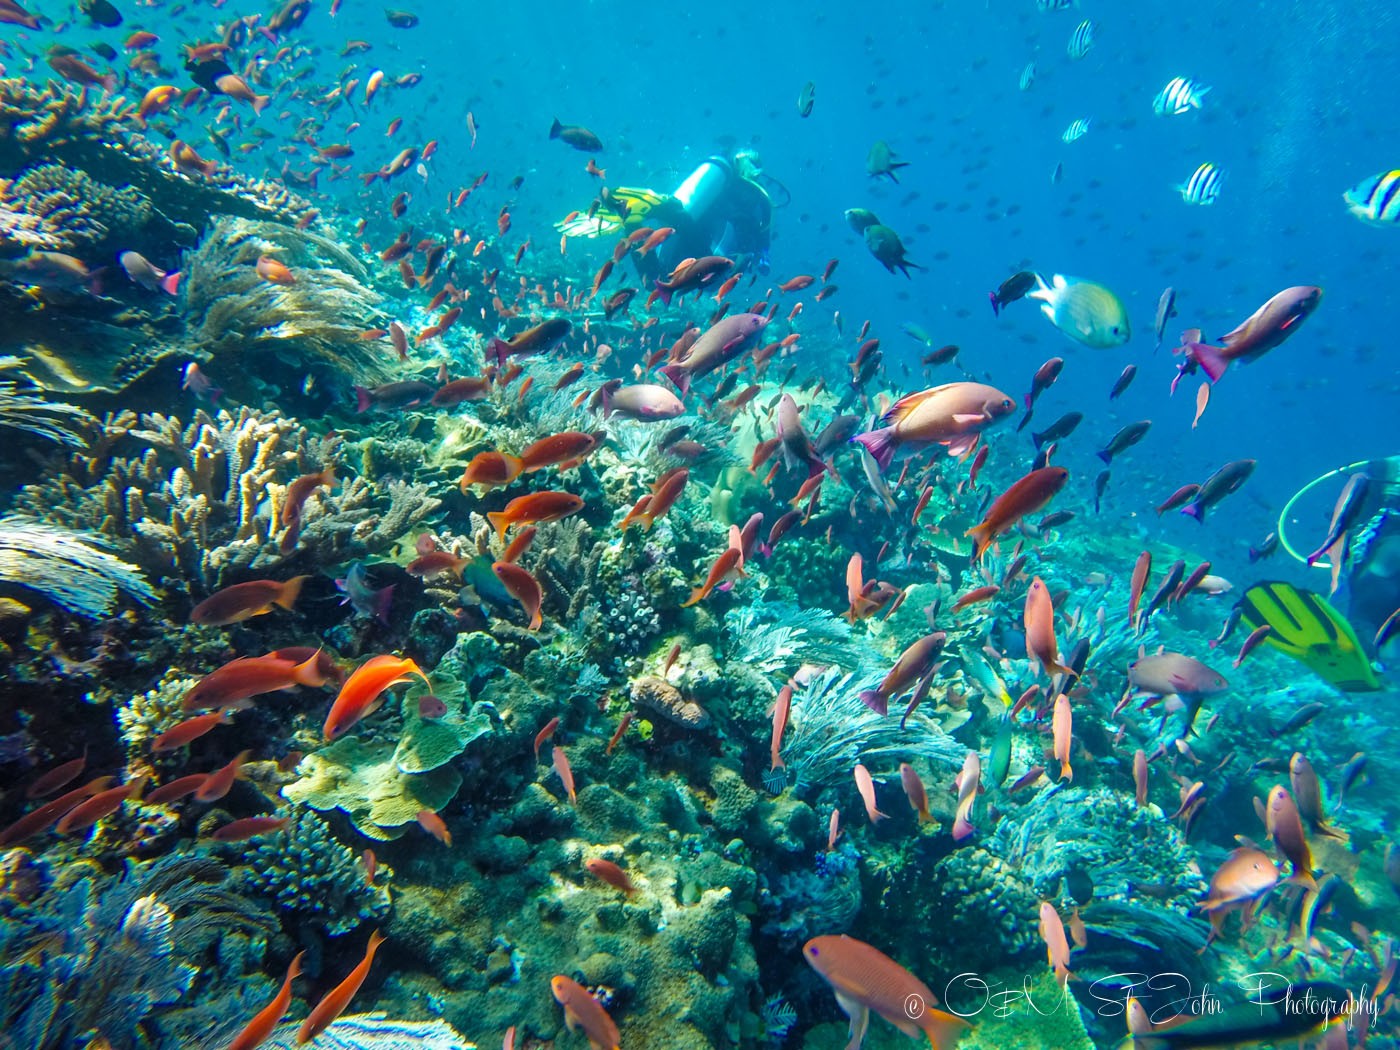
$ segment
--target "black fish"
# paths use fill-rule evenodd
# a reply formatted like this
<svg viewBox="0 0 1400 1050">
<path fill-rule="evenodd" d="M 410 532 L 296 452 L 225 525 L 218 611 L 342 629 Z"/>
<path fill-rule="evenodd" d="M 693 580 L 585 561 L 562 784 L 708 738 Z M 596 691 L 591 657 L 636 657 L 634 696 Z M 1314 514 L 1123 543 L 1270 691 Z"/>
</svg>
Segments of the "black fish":
<svg viewBox="0 0 1400 1050">
<path fill-rule="evenodd" d="M 1271 736 L 1276 737 L 1286 735 L 1296 731 L 1309 723 L 1319 714 L 1326 709 L 1326 705 L 1320 702 L 1311 702 L 1300 707 L 1279 727 L 1271 731 Z"/>
<path fill-rule="evenodd" d="M 1044 430 L 1032 433 L 1033 441 L 1038 449 L 1046 442 L 1060 439 L 1069 436 L 1084 418 L 1082 412 L 1072 411 L 1063 415 Z"/>
<path fill-rule="evenodd" d="M 1036 275 L 1031 271 L 1020 271 L 1002 282 L 996 291 L 988 293 L 989 298 L 994 314 L 999 316 L 1000 309 L 1006 305 L 1022 298 L 1036 285 Z"/>
<path fill-rule="evenodd" d="M 106 61 L 111 62 L 117 58 L 117 52 L 111 45 L 100 42 L 92 45 L 92 51 Z"/>
<path fill-rule="evenodd" d="M 1201 1050 L 1212 1047 L 1252 1046 L 1261 1043 L 1279 1044 L 1296 1041 L 1349 1014 L 1357 1006 L 1351 992 L 1341 985 L 1325 982 L 1287 982 L 1279 975 L 1271 975 L 1275 983 L 1264 980 L 1257 988 L 1251 987 L 1249 1000 L 1214 1016 L 1199 1018 L 1177 1027 L 1135 1036 L 1131 1043 L 1138 1050 Z"/>
<path fill-rule="evenodd" d="M 1154 325 L 1156 337 L 1156 344 L 1154 348 L 1154 354 L 1160 348 L 1167 321 L 1178 314 L 1175 308 L 1176 294 L 1174 288 L 1169 287 L 1161 294 L 1155 317 Z"/>
<path fill-rule="evenodd" d="M 1104 494 L 1110 479 L 1110 471 L 1106 469 L 1095 478 L 1095 513 L 1099 513 L 1100 509 L 1102 495 Z"/>
<path fill-rule="evenodd" d="M 1036 456 L 1033 461 L 1032 470 L 1038 470 L 1048 466 L 1051 459 L 1058 447 L 1058 442 L 1052 442 L 1039 448 Z"/>
<path fill-rule="evenodd" d="M 1182 508 L 1181 513 L 1194 518 L 1203 524 L 1206 510 L 1237 490 L 1252 474 L 1256 461 L 1251 459 L 1230 462 L 1215 472 L 1202 486 L 1193 502 Z"/>
<path fill-rule="evenodd" d="M 1129 364 L 1123 370 L 1113 387 L 1109 395 L 1109 399 L 1113 400 L 1123 393 L 1132 382 L 1137 374 L 1137 366 L 1133 364 Z"/>
<path fill-rule="evenodd" d="M 389 9 L 385 9 L 385 15 L 392 27 L 408 29 L 415 27 L 419 22 L 418 16 L 408 11 Z"/>
<path fill-rule="evenodd" d="M 80 0 L 79 5 L 81 10 L 96 25 L 110 28 L 120 25 L 123 21 L 121 13 L 107 0 Z"/>
<path fill-rule="evenodd" d="M 1253 563 L 1269 557 L 1276 551 L 1279 544 L 1278 532 L 1272 531 L 1256 546 L 1251 546 L 1248 551 L 1249 561 Z"/>
<path fill-rule="evenodd" d="M 1051 513 L 1042 518 L 1037 524 L 1037 528 L 1042 532 L 1066 524 L 1076 516 L 1073 511 L 1059 510 Z"/>
<path fill-rule="evenodd" d="M 1110 464 L 1115 456 L 1141 441 L 1151 427 L 1151 420 L 1142 420 L 1127 425 L 1120 429 L 1113 437 L 1105 448 L 1097 453 L 1106 464 Z"/>
</svg>

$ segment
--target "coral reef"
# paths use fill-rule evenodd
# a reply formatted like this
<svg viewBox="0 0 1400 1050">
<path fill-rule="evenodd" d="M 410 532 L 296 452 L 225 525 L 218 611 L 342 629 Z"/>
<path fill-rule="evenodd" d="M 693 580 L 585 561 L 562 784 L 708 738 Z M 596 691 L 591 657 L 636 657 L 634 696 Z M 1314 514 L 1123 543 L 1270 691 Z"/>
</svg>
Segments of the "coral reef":
<svg viewBox="0 0 1400 1050">
<path fill-rule="evenodd" d="M 274 902 L 285 925 L 299 932 L 306 926 L 321 927 L 333 936 L 343 934 L 367 920 L 381 918 L 391 907 L 386 887 L 369 885 L 364 868 L 354 851 L 336 841 L 325 821 L 314 813 L 299 809 L 292 812 L 290 822 L 274 834 L 261 836 L 244 847 L 227 847 L 241 853 L 240 875 L 245 888 Z"/>
<path fill-rule="evenodd" d="M 167 673 L 155 687 L 143 693 L 137 693 L 117 705 L 115 719 L 129 758 L 133 760 L 148 754 L 154 738 L 189 716 L 183 706 L 184 697 L 200 679 L 172 671 Z"/>
<path fill-rule="evenodd" d="M 637 591 L 630 591 L 614 597 L 603 607 L 603 621 L 606 643 L 617 652 L 625 656 L 639 655 L 659 630 L 660 622 L 658 615 L 645 594 Z"/>
<path fill-rule="evenodd" d="M 1040 899 L 1033 888 L 1011 865 L 979 846 L 960 848 L 937 862 L 929 878 L 919 880 L 928 892 L 927 911 L 939 921 L 925 930 L 937 932 L 937 948 L 945 958 L 964 968 L 985 971 L 1009 961 L 1029 959 L 1042 945 L 1036 925 Z M 910 900 L 917 905 L 917 893 Z"/>
<path fill-rule="evenodd" d="M 120 96 L 102 95 L 52 80 L 43 85 L 29 77 L 0 78 L 0 166 L 18 171 L 24 159 L 45 159 L 85 171 L 111 186 L 129 185 L 145 197 L 160 200 L 174 220 L 202 227 L 211 215 L 223 214 L 293 222 L 312 211 L 310 204 L 279 183 L 246 178 L 222 163 L 210 164 L 207 174 L 193 175 L 181 171 L 167 154 L 140 134 L 135 106 Z"/>
<path fill-rule="evenodd" d="M 849 671 L 855 671 L 872 658 L 869 651 L 854 638 L 849 624 L 826 610 L 806 607 L 790 602 L 757 600 L 731 608 L 724 619 L 725 654 L 728 659 L 772 676 L 791 676 L 804 662 L 820 666 L 834 665 Z"/>
<path fill-rule="evenodd" d="M 293 420 L 244 408 L 235 413 L 197 411 L 190 423 L 153 413 L 136 419 L 129 413 L 106 420 L 106 440 L 92 450 L 73 454 L 59 475 L 25 488 L 16 503 L 33 514 L 42 510 L 65 526 L 92 530 L 129 549 L 133 558 L 151 574 L 166 579 L 168 586 L 210 591 L 249 571 L 266 571 L 289 560 L 279 548 L 278 525 L 267 497 L 276 501 L 295 477 L 321 469 L 334 458 L 334 441 L 313 438 Z M 390 479 L 381 490 L 362 478 L 351 478 L 335 494 L 319 493 L 306 505 L 298 551 L 315 564 L 330 564 L 385 550 L 439 505 L 420 485 Z M 111 454 L 127 446 L 145 446 L 144 454 L 127 458 Z"/>
<path fill-rule="evenodd" d="M 686 698 L 679 689 L 664 680 L 654 676 L 647 676 L 633 681 L 630 694 L 633 702 L 645 714 L 658 715 L 670 722 L 691 729 L 704 729 L 710 725 L 710 716 L 699 704 Z"/>
<path fill-rule="evenodd" d="M 840 849 L 818 853 L 810 867 L 760 877 L 759 911 L 763 919 L 759 932 L 764 936 L 774 938 L 788 950 L 796 948 L 812 936 L 848 932 L 863 903 L 858 858 L 844 842 Z"/>
<path fill-rule="evenodd" d="M 94 618 L 110 614 L 122 593 L 142 604 L 150 604 L 156 595 L 136 567 L 94 546 L 92 540 L 72 531 L 20 516 L 0 517 L 0 585 L 19 588 L 38 595 L 73 613 Z"/>
</svg>

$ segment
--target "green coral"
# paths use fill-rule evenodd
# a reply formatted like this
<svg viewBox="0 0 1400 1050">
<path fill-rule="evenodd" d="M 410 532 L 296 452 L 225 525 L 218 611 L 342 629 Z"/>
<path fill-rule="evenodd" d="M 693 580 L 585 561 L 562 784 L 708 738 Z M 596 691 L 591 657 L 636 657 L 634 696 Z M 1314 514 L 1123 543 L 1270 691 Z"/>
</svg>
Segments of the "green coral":
<svg viewBox="0 0 1400 1050">
<path fill-rule="evenodd" d="M 301 777 L 283 788 L 285 798 L 321 811 L 340 809 L 347 813 L 361 833 L 378 840 L 396 839 L 402 835 L 404 825 L 414 822 L 423 809 L 438 811 L 448 804 L 461 786 L 462 776 L 448 765 L 418 775 L 401 772 L 395 759 L 396 744 L 367 744 L 351 736 L 306 756 L 298 767 Z"/>
</svg>

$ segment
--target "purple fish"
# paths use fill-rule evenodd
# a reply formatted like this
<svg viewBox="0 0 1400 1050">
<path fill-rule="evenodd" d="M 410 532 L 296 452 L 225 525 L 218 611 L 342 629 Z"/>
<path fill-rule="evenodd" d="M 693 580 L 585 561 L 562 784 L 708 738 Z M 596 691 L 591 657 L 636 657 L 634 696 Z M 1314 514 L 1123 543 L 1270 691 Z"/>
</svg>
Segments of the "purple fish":
<svg viewBox="0 0 1400 1050">
<path fill-rule="evenodd" d="M 721 319 L 698 338 L 683 361 L 668 365 L 660 369 L 661 373 L 677 385 L 683 394 L 687 392 L 692 380 L 703 376 L 736 358 L 750 346 L 755 336 L 767 326 L 768 318 L 762 314 L 742 313 Z"/>
<path fill-rule="evenodd" d="M 378 590 L 371 587 L 368 580 L 368 571 L 362 562 L 355 562 L 350 565 L 345 578 L 335 580 L 335 586 L 346 596 L 340 604 L 351 604 L 357 614 L 372 617 L 386 627 L 390 626 L 389 614 L 394 588 L 394 584 Z"/>
</svg>

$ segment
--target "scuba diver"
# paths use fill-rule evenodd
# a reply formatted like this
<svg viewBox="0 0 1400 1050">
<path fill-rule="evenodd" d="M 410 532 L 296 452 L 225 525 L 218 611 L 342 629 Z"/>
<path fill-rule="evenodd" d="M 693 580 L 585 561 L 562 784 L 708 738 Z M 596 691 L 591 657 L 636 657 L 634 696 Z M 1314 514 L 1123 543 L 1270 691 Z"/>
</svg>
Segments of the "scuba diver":
<svg viewBox="0 0 1400 1050">
<path fill-rule="evenodd" d="M 655 251 L 645 256 L 634 254 L 640 275 L 650 281 L 669 274 L 682 260 L 718 254 L 732 259 L 736 271 L 768 273 L 773 209 L 789 203 L 786 188 L 764 173 L 758 152 L 748 148 L 736 151 L 731 157 L 711 156 L 701 163 L 669 196 L 651 190 L 621 187 L 611 190 L 606 200 L 593 212 L 555 225 L 566 236 L 596 237 L 612 233 L 626 234 L 644 226 L 654 229 L 672 227 L 676 231 Z"/>
<path fill-rule="evenodd" d="M 1373 663 L 1400 665 L 1400 489 L 1400 459 L 1399 455 L 1357 462 L 1328 472 L 1300 489 L 1283 508 L 1276 530 L 1280 548 L 1302 564 L 1332 573 L 1328 595 L 1280 581 L 1266 581 L 1250 587 L 1240 600 L 1241 624 L 1251 631 L 1266 624 L 1272 629 L 1263 643 L 1292 656 L 1342 691 L 1367 691 L 1382 688 Z M 1344 487 L 1334 503 L 1327 530 L 1296 545 L 1297 521 L 1293 509 L 1314 490 L 1335 478 L 1345 478 Z M 1328 598 L 1334 598 L 1348 610 L 1343 616 Z"/>
</svg>

